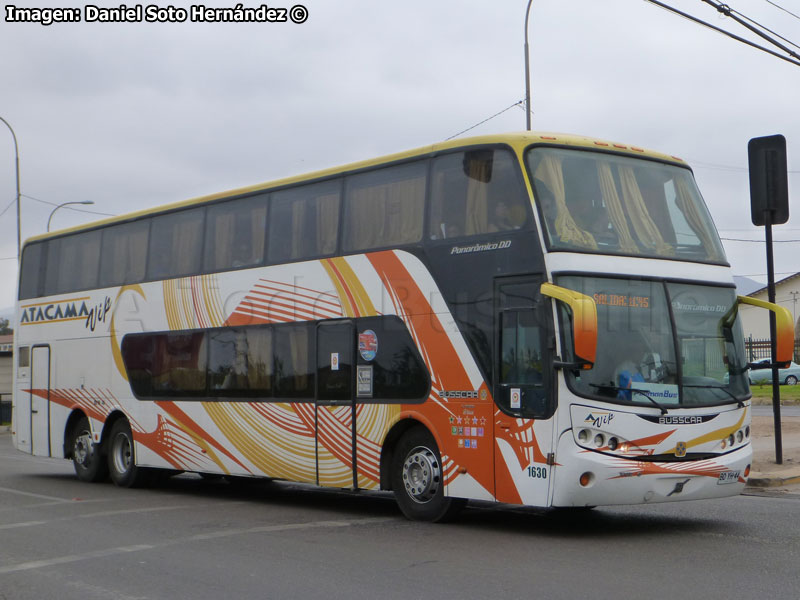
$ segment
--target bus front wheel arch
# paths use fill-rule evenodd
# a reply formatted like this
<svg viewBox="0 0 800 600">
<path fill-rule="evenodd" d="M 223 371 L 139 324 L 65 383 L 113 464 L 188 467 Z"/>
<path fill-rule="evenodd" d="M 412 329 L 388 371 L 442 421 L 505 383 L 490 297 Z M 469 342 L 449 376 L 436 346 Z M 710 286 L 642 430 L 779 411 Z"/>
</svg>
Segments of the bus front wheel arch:
<svg viewBox="0 0 800 600">
<path fill-rule="evenodd" d="M 444 490 L 444 471 L 438 447 L 432 434 L 423 425 L 415 425 L 403 433 L 394 449 L 390 470 L 391 485 L 397 502 L 404 515 L 411 520 L 438 522 L 447 521 L 456 516 L 466 503 L 464 499 L 445 496 Z"/>
</svg>

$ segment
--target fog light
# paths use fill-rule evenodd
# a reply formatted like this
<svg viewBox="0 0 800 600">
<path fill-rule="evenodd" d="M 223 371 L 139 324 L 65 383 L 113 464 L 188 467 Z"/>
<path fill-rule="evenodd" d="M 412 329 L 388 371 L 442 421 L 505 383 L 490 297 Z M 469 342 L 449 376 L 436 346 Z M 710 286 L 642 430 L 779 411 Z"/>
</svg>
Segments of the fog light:
<svg viewBox="0 0 800 600">
<path fill-rule="evenodd" d="M 617 449 L 618 445 L 618 439 L 615 437 L 611 437 L 608 442 L 608 446 L 611 451 L 615 451 Z"/>
<path fill-rule="evenodd" d="M 579 477 L 579 482 L 582 487 L 587 487 L 593 483 L 594 479 L 594 474 L 590 472 L 585 472 Z"/>
<path fill-rule="evenodd" d="M 730 434 L 728 438 L 728 444 L 731 446 L 733 446 L 735 442 L 735 439 L 733 434 Z"/>
<path fill-rule="evenodd" d="M 743 441 L 744 437 L 742 430 L 739 430 L 736 435 L 737 442 L 741 443 Z"/>
<path fill-rule="evenodd" d="M 590 431 L 587 429 L 582 429 L 578 434 L 578 438 L 580 442 L 585 443 L 587 443 L 590 437 Z"/>
<path fill-rule="evenodd" d="M 605 444 L 605 439 L 603 435 L 601 434 L 597 434 L 594 439 L 594 444 L 599 448 L 604 446 Z"/>
</svg>

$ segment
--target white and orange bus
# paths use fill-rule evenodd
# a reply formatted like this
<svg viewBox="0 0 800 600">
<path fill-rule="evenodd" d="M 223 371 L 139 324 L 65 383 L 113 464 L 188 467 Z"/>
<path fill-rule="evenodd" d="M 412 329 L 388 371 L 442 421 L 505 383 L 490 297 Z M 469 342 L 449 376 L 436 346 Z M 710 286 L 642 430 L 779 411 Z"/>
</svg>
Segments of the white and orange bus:
<svg viewBox="0 0 800 600">
<path fill-rule="evenodd" d="M 123 216 L 29 239 L 24 246 L 17 307 L 13 436 L 17 448 L 32 455 L 71 458 L 79 479 L 135 487 L 176 472 L 271 478 L 347 489 L 392 490 L 405 516 L 438 521 L 453 515 L 466 499 L 560 507 L 647 503 L 729 496 L 743 490 L 751 464 L 749 388 L 742 333 L 737 313 L 738 300 L 720 240 L 688 166 L 679 158 L 583 137 L 527 133 L 461 140 Z M 778 316 L 780 360 L 788 360 L 793 343 L 791 317 L 783 308 L 760 303 Z"/>
</svg>

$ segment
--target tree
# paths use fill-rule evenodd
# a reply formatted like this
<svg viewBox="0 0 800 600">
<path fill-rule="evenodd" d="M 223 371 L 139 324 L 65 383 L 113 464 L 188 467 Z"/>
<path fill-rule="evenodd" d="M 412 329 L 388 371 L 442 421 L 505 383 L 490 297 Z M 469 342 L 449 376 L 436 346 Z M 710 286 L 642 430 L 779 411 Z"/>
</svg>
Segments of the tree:
<svg viewBox="0 0 800 600">
<path fill-rule="evenodd" d="M 9 326 L 9 320 L 7 319 L 0 318 L 0 335 L 8 335 L 13 334 L 13 330 Z"/>
</svg>

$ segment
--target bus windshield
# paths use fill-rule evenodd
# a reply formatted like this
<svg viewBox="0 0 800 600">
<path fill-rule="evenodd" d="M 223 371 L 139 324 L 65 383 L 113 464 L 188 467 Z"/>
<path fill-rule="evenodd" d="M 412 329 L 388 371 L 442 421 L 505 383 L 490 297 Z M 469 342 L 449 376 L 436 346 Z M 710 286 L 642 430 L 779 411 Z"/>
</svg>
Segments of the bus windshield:
<svg viewBox="0 0 800 600">
<path fill-rule="evenodd" d="M 543 226 L 546 231 L 550 250 L 571 250 L 727 264 L 719 237 L 689 169 L 663 163 L 600 152 L 536 147 L 527 152 L 526 157 Z"/>
<path fill-rule="evenodd" d="M 748 394 L 745 356 L 735 294 L 732 288 L 692 284 L 577 276 L 561 276 L 557 284 L 591 296 L 597 305 L 598 321 L 598 347 L 602 348 L 592 369 L 572 372 L 568 377 L 572 390 L 581 395 L 615 402 L 654 405 L 663 408 L 719 404 L 744 400 Z"/>
</svg>

